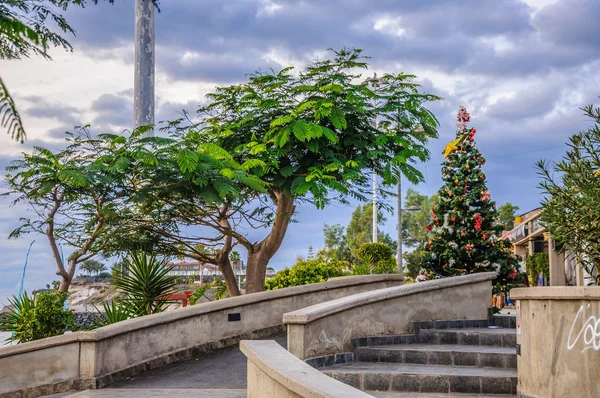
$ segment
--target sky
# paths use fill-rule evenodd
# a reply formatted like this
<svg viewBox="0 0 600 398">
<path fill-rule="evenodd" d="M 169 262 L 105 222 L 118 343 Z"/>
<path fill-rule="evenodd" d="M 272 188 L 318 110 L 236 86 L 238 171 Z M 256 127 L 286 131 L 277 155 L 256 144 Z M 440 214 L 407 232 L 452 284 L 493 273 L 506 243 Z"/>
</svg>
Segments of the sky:
<svg viewBox="0 0 600 398">
<path fill-rule="evenodd" d="M 510 201 L 524 212 L 539 206 L 540 194 L 535 164 L 539 160 L 557 161 L 565 154 L 567 137 L 592 125 L 579 108 L 600 101 L 600 1 L 594 0 L 232 0 L 163 0 L 156 16 L 156 121 L 177 119 L 183 109 L 193 112 L 214 87 L 243 82 L 248 74 L 260 68 L 302 67 L 312 60 L 326 58 L 326 48 L 361 47 L 372 65 L 367 73 L 403 72 L 417 75 L 423 91 L 445 98 L 429 106 L 440 121 L 439 138 L 430 143 L 431 160 L 416 167 L 426 176 L 426 182 L 413 187 L 405 180 L 402 191 L 412 188 L 430 196 L 442 186 L 440 167 L 443 147 L 455 136 L 455 116 L 459 105 L 466 106 L 472 117 L 471 126 L 477 128 L 476 142 L 486 161 L 485 171 L 493 199 L 500 205 Z M 81 9 L 70 9 L 65 15 L 77 34 L 69 38 L 74 51 L 51 50 L 52 61 L 36 58 L 0 62 L 0 73 L 17 103 L 29 138 L 23 146 L 0 134 L 0 169 L 36 145 L 58 150 L 63 144 L 64 133 L 77 125 L 90 124 L 92 133 L 119 132 L 132 127 L 134 9 L 132 0 L 117 0 L 114 6 L 104 2 Z M 0 199 L 0 249 L 4 261 L 0 262 L 0 297 L 17 293 L 28 247 L 33 240 L 24 286 L 29 291 L 57 279 L 50 250 L 43 236 L 25 236 L 16 240 L 7 239 L 25 210 L 22 206 L 11 207 L 9 198 Z M 322 224 L 348 224 L 353 208 L 334 205 L 324 210 L 301 204 L 282 246 L 269 265 L 277 269 L 293 264 L 295 258 L 323 245 Z M 388 214 L 384 231 L 395 235 L 394 215 Z M 265 231 L 247 231 L 251 239 L 260 239 Z"/>
</svg>

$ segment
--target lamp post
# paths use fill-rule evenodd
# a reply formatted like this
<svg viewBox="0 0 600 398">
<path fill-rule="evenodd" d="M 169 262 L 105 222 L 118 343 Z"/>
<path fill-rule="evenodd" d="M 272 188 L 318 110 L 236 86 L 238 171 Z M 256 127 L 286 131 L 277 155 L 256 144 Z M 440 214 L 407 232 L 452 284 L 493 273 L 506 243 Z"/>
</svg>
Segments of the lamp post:
<svg viewBox="0 0 600 398">
<path fill-rule="evenodd" d="M 155 86 L 155 8 L 154 1 L 148 0 L 135 0 L 135 53 L 134 76 L 134 128 L 154 124 L 155 100 L 154 90 Z M 144 135 L 149 136 L 155 135 L 151 129 Z"/>
<path fill-rule="evenodd" d="M 398 220 L 397 225 L 398 240 L 397 245 L 397 262 L 398 270 L 402 272 L 403 266 L 402 267 L 403 245 L 403 241 L 412 241 L 416 239 L 410 237 L 404 238 L 402 228 L 402 213 L 405 211 L 418 211 L 422 208 L 418 206 L 409 206 L 403 209 L 401 206 L 401 184 L 399 180 L 398 187 L 398 191 L 397 198 L 398 196 L 397 209 L 397 216 Z"/>
</svg>

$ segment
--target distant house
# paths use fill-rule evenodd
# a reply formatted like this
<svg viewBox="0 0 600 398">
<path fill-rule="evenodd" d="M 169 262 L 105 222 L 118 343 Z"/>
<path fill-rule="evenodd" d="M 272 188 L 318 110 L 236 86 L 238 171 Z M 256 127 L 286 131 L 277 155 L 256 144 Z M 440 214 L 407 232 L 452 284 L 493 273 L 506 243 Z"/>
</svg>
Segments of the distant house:
<svg viewBox="0 0 600 398">
<path fill-rule="evenodd" d="M 206 276 L 222 278 L 222 273 L 216 265 L 195 261 L 181 261 L 176 263 L 171 261 L 168 265 L 174 267 L 167 275 L 178 276 L 185 279 L 192 277 L 196 280 L 202 282 Z M 245 277 L 245 269 L 237 269 L 241 267 L 233 267 L 237 278 Z"/>
</svg>

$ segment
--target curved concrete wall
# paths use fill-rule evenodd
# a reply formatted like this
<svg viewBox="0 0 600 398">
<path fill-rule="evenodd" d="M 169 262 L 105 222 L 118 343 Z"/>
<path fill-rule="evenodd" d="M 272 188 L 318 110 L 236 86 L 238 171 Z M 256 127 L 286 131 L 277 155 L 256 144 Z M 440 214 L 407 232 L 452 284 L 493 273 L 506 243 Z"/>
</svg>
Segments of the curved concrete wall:
<svg viewBox="0 0 600 398">
<path fill-rule="evenodd" d="M 338 278 L 325 282 L 247 295 L 188 307 L 169 312 L 147 316 L 122 322 L 87 332 L 79 332 L 12 346 L 0 348 L 0 394 L 20 391 L 32 396 L 78 388 L 99 388 L 128 376 L 175 361 L 189 358 L 201 352 L 237 343 L 240 339 L 254 339 L 284 331 L 282 317 L 284 313 L 308 306 L 361 292 L 403 284 L 404 277 L 397 275 L 370 275 Z"/>
<path fill-rule="evenodd" d="M 304 362 L 295 357 L 274 341 L 270 340 L 264 341 L 258 340 L 254 341 L 241 341 L 240 348 L 248 359 L 248 374 L 247 397 L 252 398 L 276 397 L 281 398 L 366 398 L 372 396 L 339 381 L 332 379 Z"/>
<path fill-rule="evenodd" d="M 492 289 L 491 281 L 496 277 L 495 272 L 475 274 L 387 288 L 353 295 L 318 304 L 285 314 L 283 319 L 288 328 L 288 350 L 301 359 L 336 353 L 352 351 L 351 339 L 359 337 L 393 335 L 409 332 L 414 321 L 487 319 L 487 310 L 491 301 Z"/>
<path fill-rule="evenodd" d="M 511 290 L 511 297 L 517 300 L 517 342 L 520 346 L 520 354 L 518 358 L 518 392 L 521 397 L 549 398 L 560 397 L 596 398 L 600 396 L 600 287 L 537 287 Z"/>
</svg>

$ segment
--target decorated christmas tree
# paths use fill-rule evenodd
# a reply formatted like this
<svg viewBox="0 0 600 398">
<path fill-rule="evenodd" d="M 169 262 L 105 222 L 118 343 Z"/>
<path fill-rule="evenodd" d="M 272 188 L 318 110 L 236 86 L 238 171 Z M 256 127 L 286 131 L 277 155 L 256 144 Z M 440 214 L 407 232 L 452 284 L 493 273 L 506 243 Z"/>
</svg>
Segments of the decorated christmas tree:
<svg viewBox="0 0 600 398">
<path fill-rule="evenodd" d="M 522 278 L 518 270 L 519 257 L 511 253 L 509 240 L 499 240 L 505 226 L 498 224 L 496 206 L 486 185 L 486 177 L 482 169 L 486 161 L 477 148 L 475 141 L 476 130 L 467 126 L 470 121 L 470 114 L 461 105 L 457 118 L 457 128 L 456 138 L 447 145 L 443 152 L 445 160 L 442 166 L 442 176 L 445 183 L 438 193 L 439 199 L 437 205 L 432 207 L 432 224 L 427 226 L 429 232 L 423 259 L 430 277 L 456 276 L 479 272 L 498 272 L 495 288 L 497 292 L 505 291 L 521 283 Z"/>
</svg>

